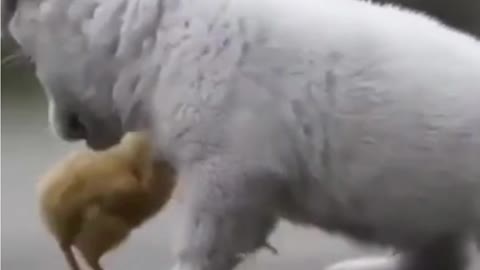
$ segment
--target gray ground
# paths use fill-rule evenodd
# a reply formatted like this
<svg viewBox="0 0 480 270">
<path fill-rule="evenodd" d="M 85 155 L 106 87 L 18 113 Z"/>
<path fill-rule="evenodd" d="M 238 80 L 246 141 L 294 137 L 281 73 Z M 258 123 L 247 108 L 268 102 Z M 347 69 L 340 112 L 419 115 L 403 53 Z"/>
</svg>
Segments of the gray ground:
<svg viewBox="0 0 480 270">
<path fill-rule="evenodd" d="M 67 269 L 62 257 L 53 240 L 41 225 L 36 211 L 35 186 L 39 175 L 54 161 L 62 157 L 68 150 L 82 145 L 69 145 L 61 142 L 51 134 L 47 127 L 45 100 L 39 90 L 26 92 L 20 88 L 31 87 L 28 83 L 21 86 L 17 83 L 12 87 L 3 85 L 2 94 L 2 182 L 1 205 L 2 224 L 1 267 L 5 270 L 44 270 Z M 356 256 L 369 252 L 339 238 L 328 236 L 317 230 L 308 230 L 283 223 L 271 238 L 271 243 L 279 249 L 280 255 L 274 256 L 262 251 L 258 257 L 249 260 L 242 269 L 291 269 L 300 270 L 321 269 L 324 265 L 347 257 Z M 126 244 L 104 258 L 104 266 L 108 269 L 125 270 L 130 269 L 169 269 L 172 263 L 170 234 L 175 230 L 171 220 L 175 213 L 175 206 L 171 205 L 154 220 L 136 231 Z M 24 81 L 21 77 L 17 81 Z"/>
</svg>

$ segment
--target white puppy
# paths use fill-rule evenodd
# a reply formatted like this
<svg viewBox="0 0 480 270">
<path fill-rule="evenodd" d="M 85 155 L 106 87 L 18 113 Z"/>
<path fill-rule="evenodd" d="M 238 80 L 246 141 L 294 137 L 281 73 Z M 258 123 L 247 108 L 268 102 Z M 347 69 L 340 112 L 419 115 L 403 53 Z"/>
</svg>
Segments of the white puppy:
<svg viewBox="0 0 480 270">
<path fill-rule="evenodd" d="M 254 252 L 266 243 L 266 239 L 280 218 L 348 236 L 368 243 L 395 247 L 401 255 L 394 268 L 405 270 L 464 270 L 466 263 L 464 253 L 465 239 L 480 232 L 480 41 L 449 28 L 426 16 L 398 8 L 350 0 L 20 0 L 10 28 L 24 51 L 32 56 L 52 107 L 52 122 L 61 136 L 68 140 L 85 139 L 91 147 L 101 149 L 116 143 L 124 132 L 142 127 L 153 131 L 156 150 L 175 167 L 185 200 L 186 211 L 177 228 L 182 237 L 177 241 L 176 266 L 178 270 L 230 270 L 238 264 L 246 253 Z"/>
</svg>

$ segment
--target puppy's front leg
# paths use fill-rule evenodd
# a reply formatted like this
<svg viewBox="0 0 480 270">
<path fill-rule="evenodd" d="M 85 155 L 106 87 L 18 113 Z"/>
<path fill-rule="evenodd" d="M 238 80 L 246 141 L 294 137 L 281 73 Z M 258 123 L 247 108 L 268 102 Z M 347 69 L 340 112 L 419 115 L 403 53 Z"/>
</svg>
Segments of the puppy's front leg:
<svg viewBox="0 0 480 270">
<path fill-rule="evenodd" d="M 180 239 L 177 243 L 175 270 L 232 270 L 248 254 L 264 246 L 268 236 L 276 224 L 275 210 L 279 188 L 274 186 L 281 185 L 271 177 L 263 173 L 257 173 L 253 170 L 238 169 L 225 162 L 216 163 L 206 162 L 190 172 L 180 172 L 179 181 L 186 186 L 183 190 L 185 212 L 179 227 L 180 231 Z"/>
</svg>

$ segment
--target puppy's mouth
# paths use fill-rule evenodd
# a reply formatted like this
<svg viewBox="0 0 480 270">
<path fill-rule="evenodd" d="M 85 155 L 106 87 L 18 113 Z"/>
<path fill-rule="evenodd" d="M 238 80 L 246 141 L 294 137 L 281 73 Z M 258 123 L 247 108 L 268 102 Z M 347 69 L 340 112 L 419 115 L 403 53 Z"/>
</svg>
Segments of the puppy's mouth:
<svg viewBox="0 0 480 270">
<path fill-rule="evenodd" d="M 121 139 L 121 135 L 115 135 L 114 133 L 106 132 L 100 132 L 97 134 L 93 134 L 89 133 L 87 137 L 86 135 L 85 141 L 86 145 L 91 149 L 96 151 L 100 151 L 105 150 L 119 143 Z"/>
<path fill-rule="evenodd" d="M 84 117 L 83 119 L 75 115 L 71 114 L 64 118 L 62 118 L 67 120 L 63 122 L 57 127 L 58 133 L 63 140 L 70 142 L 84 141 L 87 146 L 91 149 L 97 151 L 105 150 L 118 143 L 122 137 L 120 128 L 116 125 L 103 121 L 95 121 L 92 119 L 88 119 L 88 122 Z"/>
<path fill-rule="evenodd" d="M 85 141 L 87 146 L 91 149 L 97 151 L 101 151 L 106 150 L 116 144 L 112 143 L 107 143 L 106 141 L 104 142 L 97 140 L 90 140 L 86 139 Z"/>
</svg>

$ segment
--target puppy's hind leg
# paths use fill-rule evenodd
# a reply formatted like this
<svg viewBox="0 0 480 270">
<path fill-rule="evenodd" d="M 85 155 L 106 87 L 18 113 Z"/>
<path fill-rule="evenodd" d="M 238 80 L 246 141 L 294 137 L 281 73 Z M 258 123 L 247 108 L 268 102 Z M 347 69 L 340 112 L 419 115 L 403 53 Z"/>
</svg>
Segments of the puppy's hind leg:
<svg viewBox="0 0 480 270">
<path fill-rule="evenodd" d="M 350 260 L 338 263 L 329 266 L 324 270 L 466 270 L 468 262 L 465 240 L 461 237 L 457 236 L 443 236 L 420 248 L 410 251 L 402 252 L 393 256 L 362 258 L 354 260 Z"/>
<path fill-rule="evenodd" d="M 412 252 L 403 253 L 403 260 L 400 266 L 400 269 L 411 270 L 462 270 L 467 269 L 468 265 L 467 245 L 465 238 L 458 236 L 443 236 L 419 250 Z"/>
</svg>

